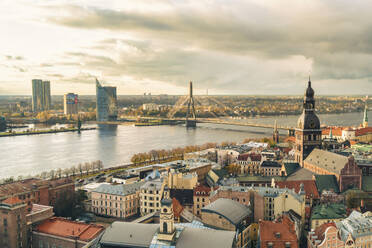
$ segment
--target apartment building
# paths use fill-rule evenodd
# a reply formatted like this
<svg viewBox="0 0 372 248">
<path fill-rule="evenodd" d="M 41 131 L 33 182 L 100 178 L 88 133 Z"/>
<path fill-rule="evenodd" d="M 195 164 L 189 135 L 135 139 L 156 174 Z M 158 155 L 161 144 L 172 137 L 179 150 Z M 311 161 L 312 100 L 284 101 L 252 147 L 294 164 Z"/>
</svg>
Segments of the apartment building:
<svg viewBox="0 0 372 248">
<path fill-rule="evenodd" d="M 127 218 L 137 214 L 139 210 L 140 204 L 140 189 L 144 182 L 134 182 L 136 183 L 129 184 L 111 185 L 105 184 L 101 185 L 97 188 L 91 192 L 92 211 L 99 215 L 110 216 L 120 218 Z"/>
<path fill-rule="evenodd" d="M 140 211 L 141 215 L 145 215 L 156 211 L 160 211 L 161 206 L 160 202 L 164 193 L 167 194 L 167 191 L 164 192 L 165 183 L 159 179 L 157 180 L 149 181 L 145 183 L 141 186 L 139 195 L 140 197 Z"/>
</svg>

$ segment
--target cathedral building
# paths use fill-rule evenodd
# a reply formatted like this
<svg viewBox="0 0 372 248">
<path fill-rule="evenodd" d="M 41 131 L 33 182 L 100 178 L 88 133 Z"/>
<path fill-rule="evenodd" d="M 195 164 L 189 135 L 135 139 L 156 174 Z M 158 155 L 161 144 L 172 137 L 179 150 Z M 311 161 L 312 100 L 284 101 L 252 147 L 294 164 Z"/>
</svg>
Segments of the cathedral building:
<svg viewBox="0 0 372 248">
<path fill-rule="evenodd" d="M 316 148 L 321 148 L 321 138 L 322 132 L 320 127 L 320 123 L 319 119 L 315 113 L 315 106 L 314 91 L 311 86 L 311 82 L 309 77 L 308 86 L 305 93 L 303 104 L 303 110 L 302 115 L 298 118 L 297 126 L 295 132 L 296 141 L 295 148 L 295 159 L 303 168 L 303 162 L 310 153 Z"/>
</svg>

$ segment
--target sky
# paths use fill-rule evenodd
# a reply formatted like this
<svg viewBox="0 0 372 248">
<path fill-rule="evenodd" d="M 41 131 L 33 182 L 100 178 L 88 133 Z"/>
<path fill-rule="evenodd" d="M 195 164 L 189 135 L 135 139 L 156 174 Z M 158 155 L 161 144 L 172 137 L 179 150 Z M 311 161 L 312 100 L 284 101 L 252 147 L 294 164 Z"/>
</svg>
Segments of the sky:
<svg viewBox="0 0 372 248">
<path fill-rule="evenodd" d="M 59 95 L 69 92 L 81 94 L 95 94 L 95 77 L 106 85 L 117 86 L 118 94 L 187 94 L 188 81 L 193 81 L 195 94 L 219 94 L 258 95 L 282 95 L 303 94 L 310 73 L 315 94 L 330 95 L 372 94 L 372 20 L 371 15 L 372 1 L 358 0 L 279 0 L 68 0 L 0 0 L 0 95 L 31 95 L 31 79 L 38 78 L 51 81 L 52 95 Z"/>
</svg>

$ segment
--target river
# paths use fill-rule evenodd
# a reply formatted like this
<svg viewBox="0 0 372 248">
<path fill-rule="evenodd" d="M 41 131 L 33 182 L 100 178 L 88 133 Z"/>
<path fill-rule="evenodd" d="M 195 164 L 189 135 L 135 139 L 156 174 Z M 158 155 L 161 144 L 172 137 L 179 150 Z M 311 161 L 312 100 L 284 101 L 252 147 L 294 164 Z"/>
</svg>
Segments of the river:
<svg viewBox="0 0 372 248">
<path fill-rule="evenodd" d="M 53 169 L 66 168 L 89 161 L 99 160 L 103 161 L 105 167 L 129 163 L 132 155 L 139 152 L 146 152 L 152 149 L 166 149 L 210 142 L 236 141 L 240 142 L 247 138 L 253 138 L 268 137 L 272 135 L 272 130 L 263 128 L 210 124 L 199 124 L 197 129 L 187 129 L 183 126 L 161 126 L 137 127 L 126 125 L 118 125 L 100 126 L 98 130 L 84 131 L 80 134 L 74 132 L 25 136 L 5 137 L 0 138 L 0 178 L 22 175 L 33 175 Z M 333 125 L 360 125 L 364 113 L 347 113 L 345 114 L 335 114 L 319 115 L 322 124 Z M 253 123 L 273 124 L 276 119 L 279 125 L 288 126 L 295 126 L 298 116 L 282 116 L 278 117 L 259 117 L 242 120 Z M 285 135 L 285 130 L 280 134 Z M 370 111 L 368 116 L 372 116 Z"/>
</svg>

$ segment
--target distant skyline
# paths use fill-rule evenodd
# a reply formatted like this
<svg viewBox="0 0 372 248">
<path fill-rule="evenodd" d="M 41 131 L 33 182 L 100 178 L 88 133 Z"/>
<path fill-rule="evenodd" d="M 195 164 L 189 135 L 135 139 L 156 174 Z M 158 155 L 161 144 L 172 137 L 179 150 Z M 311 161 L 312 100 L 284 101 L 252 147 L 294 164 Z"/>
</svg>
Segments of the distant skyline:
<svg viewBox="0 0 372 248">
<path fill-rule="evenodd" d="M 118 0 L 1 0 L 0 5 L 0 28 L 2 36 L 0 40 L 0 95 L 31 95 L 31 79 L 51 80 L 51 95 L 62 95 L 69 92 L 85 95 L 95 95 L 95 77 L 107 85 L 117 86 L 118 95 L 140 94 L 144 93 L 178 95 L 187 94 L 188 81 L 193 81 L 195 94 L 205 94 L 207 89 L 210 95 L 255 95 L 298 95 L 303 94 L 310 73 L 316 95 L 372 95 L 372 20 L 370 16 L 372 1 L 324 0 L 300 1 L 248 0 L 138 0 L 132 1 Z"/>
</svg>

